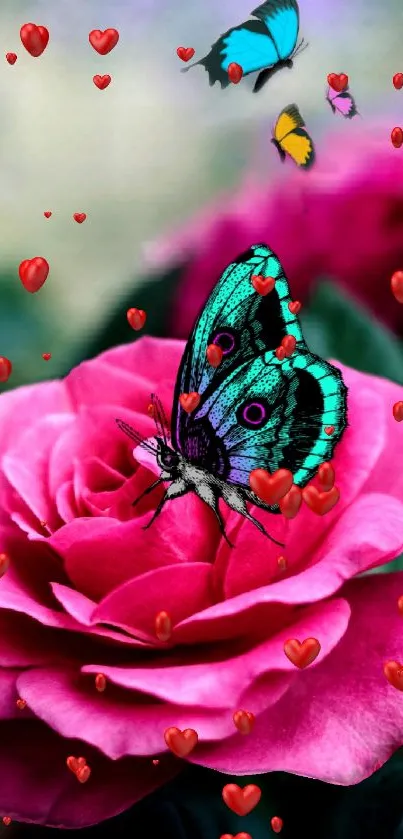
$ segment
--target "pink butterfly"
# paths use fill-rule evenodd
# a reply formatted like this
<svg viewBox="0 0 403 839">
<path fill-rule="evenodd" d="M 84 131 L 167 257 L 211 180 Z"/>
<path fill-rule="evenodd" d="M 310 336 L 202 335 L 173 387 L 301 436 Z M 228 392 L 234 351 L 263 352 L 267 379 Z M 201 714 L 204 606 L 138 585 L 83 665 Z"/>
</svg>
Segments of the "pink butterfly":
<svg viewBox="0 0 403 839">
<path fill-rule="evenodd" d="M 353 96 L 348 91 L 348 87 L 341 92 L 338 92 L 329 86 L 326 94 L 326 98 L 333 112 L 334 113 L 339 112 L 346 118 L 350 119 L 359 113 L 358 112 Z"/>
</svg>

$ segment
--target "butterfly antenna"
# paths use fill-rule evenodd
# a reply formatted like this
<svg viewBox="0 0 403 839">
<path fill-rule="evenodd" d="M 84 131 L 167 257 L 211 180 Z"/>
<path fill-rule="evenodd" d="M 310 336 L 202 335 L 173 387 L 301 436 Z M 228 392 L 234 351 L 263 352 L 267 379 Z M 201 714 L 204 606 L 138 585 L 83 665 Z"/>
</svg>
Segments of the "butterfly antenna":
<svg viewBox="0 0 403 839">
<path fill-rule="evenodd" d="M 134 429 L 128 424 L 124 421 L 120 419 L 115 419 L 115 421 L 120 430 L 128 436 L 132 441 L 151 452 L 156 454 L 157 448 L 153 446 L 145 439 Z"/>
<path fill-rule="evenodd" d="M 304 37 L 296 48 L 295 52 L 294 53 L 294 57 L 299 54 L 303 52 L 309 45 L 309 43 L 307 42 L 305 43 Z"/>
<path fill-rule="evenodd" d="M 170 438 L 170 431 L 169 426 L 165 412 L 160 399 L 156 394 L 151 394 L 151 400 L 154 411 L 153 412 L 154 419 L 158 435 L 160 437 L 163 439 L 165 444 L 167 444 Z"/>
</svg>

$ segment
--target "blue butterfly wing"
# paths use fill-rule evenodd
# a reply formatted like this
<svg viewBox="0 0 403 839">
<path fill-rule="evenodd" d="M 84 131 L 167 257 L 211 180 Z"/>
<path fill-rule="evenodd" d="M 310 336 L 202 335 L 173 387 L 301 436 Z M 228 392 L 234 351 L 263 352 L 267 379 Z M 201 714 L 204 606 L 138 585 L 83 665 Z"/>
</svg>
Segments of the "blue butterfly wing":
<svg viewBox="0 0 403 839">
<path fill-rule="evenodd" d="M 185 349 L 177 378 L 172 417 L 172 443 L 189 461 L 202 467 L 226 482 L 248 489 L 250 470 L 264 468 L 271 472 L 279 468 L 288 468 L 293 472 L 295 484 L 305 485 L 315 473 L 320 463 L 330 459 L 346 425 L 346 390 L 339 371 L 309 353 L 303 338 L 298 318 L 289 311 L 290 297 L 288 283 L 278 259 L 266 245 L 256 245 L 228 266 L 217 283 L 197 321 Z M 296 338 L 296 349 L 291 358 L 279 362 L 274 351 L 288 333 Z M 259 295 L 251 283 L 254 275 L 275 278 L 275 287 L 267 296 Z M 179 395 L 195 391 L 201 396 L 200 403 L 191 415 L 180 407 Z M 219 368 L 212 368 L 206 357 L 206 350 L 210 343 L 218 343 L 225 352 Z M 334 432 L 330 438 L 324 430 L 327 425 L 334 425 Z"/>
<path fill-rule="evenodd" d="M 292 55 L 297 43 L 299 28 L 299 9 L 296 0 L 268 0 L 250 13 L 265 24 L 275 45 L 278 57 L 277 60 L 286 60 Z"/>
<path fill-rule="evenodd" d="M 277 63 L 279 58 L 275 44 L 268 34 L 266 26 L 261 21 L 248 21 L 238 26 L 229 30 L 218 39 L 207 56 L 197 63 L 203 65 L 209 74 L 209 82 L 211 86 L 218 80 L 222 88 L 227 87 L 230 83 L 228 76 L 228 67 L 232 62 L 241 65 L 244 75 L 257 71 Z"/>
</svg>

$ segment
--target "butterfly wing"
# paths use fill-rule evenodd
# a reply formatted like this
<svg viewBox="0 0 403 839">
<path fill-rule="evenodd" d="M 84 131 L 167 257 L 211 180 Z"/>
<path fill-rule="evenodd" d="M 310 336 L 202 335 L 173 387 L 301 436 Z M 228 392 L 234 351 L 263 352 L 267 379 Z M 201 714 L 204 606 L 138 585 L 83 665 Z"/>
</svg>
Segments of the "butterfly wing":
<svg viewBox="0 0 403 839">
<path fill-rule="evenodd" d="M 223 89 L 231 83 L 228 77 L 228 67 L 232 62 L 241 65 L 244 75 L 263 69 L 278 62 L 278 54 L 274 43 L 270 37 L 264 24 L 259 21 L 248 21 L 231 29 L 222 35 L 212 47 L 210 53 L 197 63 L 205 67 L 209 75 L 210 86 L 214 85 L 217 80 Z"/>
<path fill-rule="evenodd" d="M 313 142 L 310 136 L 306 130 L 304 122 L 297 106 L 294 104 L 286 107 L 280 114 L 275 125 L 273 138 L 275 143 L 282 152 L 288 154 L 299 167 L 308 168 L 315 162 L 315 151 Z"/>
<path fill-rule="evenodd" d="M 172 443 L 191 462 L 201 466 L 222 480 L 248 489 L 250 470 L 264 467 L 271 472 L 282 466 L 293 471 L 295 482 L 304 485 L 315 473 L 320 463 L 331 458 L 333 450 L 345 427 L 345 387 L 337 370 L 309 353 L 303 338 L 298 319 L 289 309 L 290 297 L 288 283 L 278 259 L 266 245 L 256 245 L 228 266 L 215 287 L 197 321 L 185 349 L 177 379 L 172 416 Z M 274 351 L 287 333 L 296 338 L 296 350 L 291 358 L 279 362 Z M 194 391 L 200 394 L 200 402 L 193 414 L 187 414 L 180 406 L 179 395 Z M 259 295 L 252 284 L 253 275 L 275 278 L 275 288 L 265 296 Z M 210 343 L 218 343 L 225 353 L 219 368 L 211 368 L 206 357 L 206 349 Z M 335 430 L 330 438 L 324 431 L 325 425 L 333 425 Z"/>
<path fill-rule="evenodd" d="M 299 10 L 297 0 L 268 0 L 250 13 L 265 24 L 276 47 L 278 55 L 278 60 L 286 60 L 291 56 L 296 46 L 299 29 Z"/>
<path fill-rule="evenodd" d="M 334 112 L 336 111 L 342 114 L 346 118 L 350 119 L 358 114 L 355 101 L 353 97 L 347 89 L 341 92 L 334 91 L 330 86 L 326 97 Z"/>
</svg>

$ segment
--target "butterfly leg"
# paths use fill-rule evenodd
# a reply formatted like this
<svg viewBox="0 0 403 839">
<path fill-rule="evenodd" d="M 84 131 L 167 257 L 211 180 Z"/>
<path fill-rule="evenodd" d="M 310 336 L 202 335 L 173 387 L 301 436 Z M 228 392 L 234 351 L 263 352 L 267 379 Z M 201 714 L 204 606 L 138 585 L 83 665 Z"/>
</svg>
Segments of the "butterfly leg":
<svg viewBox="0 0 403 839">
<path fill-rule="evenodd" d="M 166 502 L 173 499 L 181 496 L 185 494 L 189 489 L 189 488 L 184 480 L 177 480 L 169 486 L 164 495 L 157 506 L 151 519 L 148 523 L 143 529 L 146 530 L 150 528 L 150 527 L 158 516 Z"/>
<path fill-rule="evenodd" d="M 234 546 L 227 537 L 223 520 L 220 513 L 218 504 L 220 493 L 216 491 L 208 483 L 202 483 L 195 486 L 195 491 L 198 497 L 208 505 L 213 512 L 217 520 L 221 534 L 226 541 L 229 547 L 233 548 Z"/>
<path fill-rule="evenodd" d="M 157 486 L 162 482 L 162 478 L 160 477 L 150 485 L 132 502 L 132 506 L 136 506 L 142 498 L 143 498 L 151 492 Z"/>
<path fill-rule="evenodd" d="M 284 544 L 275 539 L 269 534 L 261 523 L 248 512 L 246 505 L 246 500 L 235 489 L 231 489 L 227 486 L 223 495 L 224 499 L 229 507 L 243 516 L 257 527 L 257 529 L 273 542 L 283 548 Z"/>
</svg>

